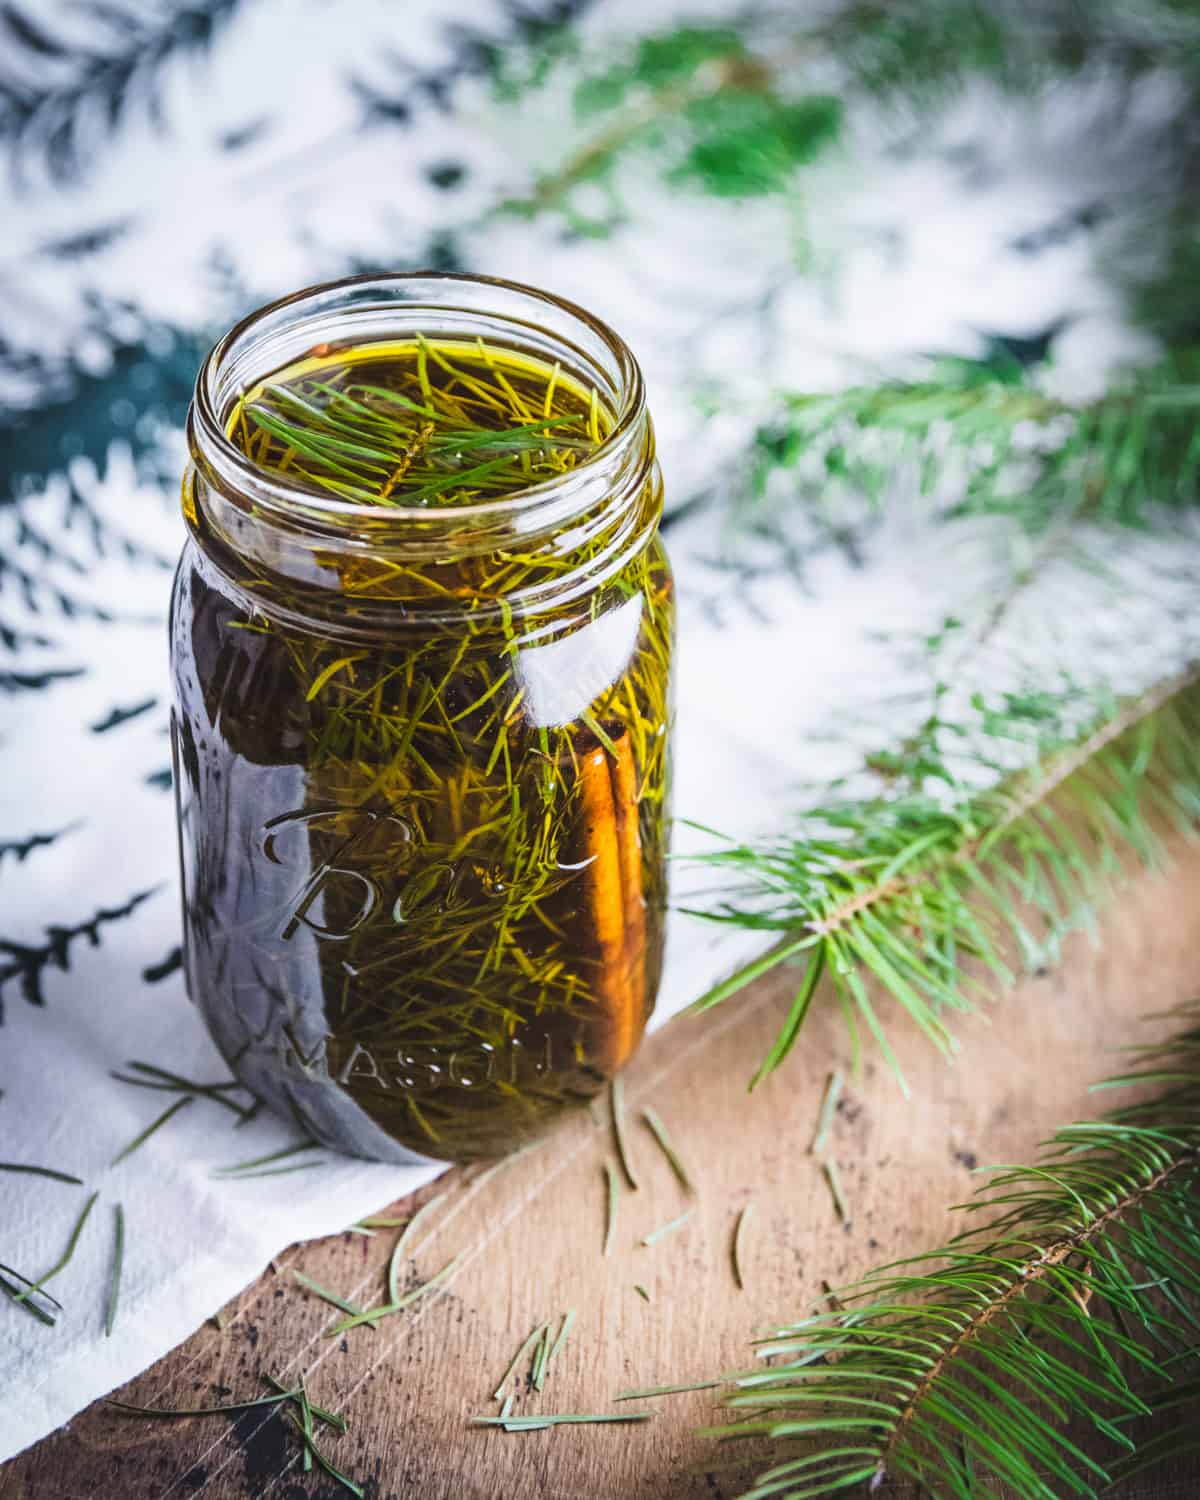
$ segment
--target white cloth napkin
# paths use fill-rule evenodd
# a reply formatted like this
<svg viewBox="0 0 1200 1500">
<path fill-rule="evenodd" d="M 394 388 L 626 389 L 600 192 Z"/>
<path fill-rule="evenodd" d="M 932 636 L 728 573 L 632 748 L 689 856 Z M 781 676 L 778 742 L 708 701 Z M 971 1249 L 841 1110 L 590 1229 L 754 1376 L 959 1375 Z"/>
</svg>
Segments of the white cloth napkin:
<svg viewBox="0 0 1200 1500">
<path fill-rule="evenodd" d="M 389 6 L 356 6 L 356 27 L 343 25 L 341 7 L 304 7 L 301 26 L 284 0 L 263 0 L 230 26 L 163 138 L 135 120 L 71 199 L 43 190 L 0 209 L 20 257 L 47 239 L 130 214 L 133 228 L 83 269 L 31 257 L 28 304 L 5 314 L 4 334 L 102 362 L 105 342 L 92 331 L 89 291 L 185 327 L 230 314 L 210 271 L 215 253 L 250 302 L 350 268 L 355 257 L 411 266 L 443 215 L 454 219 L 472 269 L 535 280 L 593 306 L 629 339 L 645 365 L 672 502 L 716 484 L 772 386 L 829 387 L 922 352 L 978 352 L 980 329 L 1032 333 L 1064 313 L 1076 318 L 1058 345 L 1065 373 L 1092 382 L 1135 347 L 1091 267 L 1086 231 L 1050 239 L 1039 257 L 1018 247 L 1021 234 L 1068 212 L 1091 188 L 1067 151 L 1047 148 L 1063 121 L 999 116 L 988 98 L 964 108 L 925 153 L 903 163 L 860 141 L 856 159 L 813 171 L 823 209 L 812 229 L 838 265 L 837 287 L 787 268 L 794 225 L 777 203 L 669 202 L 652 180 L 632 185 L 630 223 L 610 240 L 564 239 L 556 225 L 510 219 L 477 231 L 470 218 L 555 144 L 549 126 L 505 112 L 468 79 L 445 117 L 418 99 L 413 130 L 352 132 L 357 106 L 345 80 L 358 68 L 378 79 L 396 14 Z M 295 1130 L 266 1117 L 239 1131 L 216 1104 L 194 1101 L 120 1166 L 108 1163 L 170 1100 L 111 1080 L 109 1072 L 136 1057 L 202 1081 L 226 1075 L 174 973 L 151 977 L 179 940 L 172 799 L 155 780 L 168 764 L 165 615 L 170 573 L 90 548 L 85 530 L 62 531 L 65 473 L 0 513 L 0 551 L 46 586 L 61 586 L 122 617 L 114 622 L 25 610 L 13 586 L 0 595 L 0 620 L 51 637 L 39 662 L 83 674 L 4 703 L 0 747 L 0 839 L 69 828 L 52 844 L 0 862 L 0 968 L 49 943 L 63 962 L 4 989 L 0 1049 L 0 1160 L 48 1165 L 84 1178 L 85 1188 L 0 1171 L 0 1261 L 36 1278 L 59 1257 L 87 1192 L 100 1195 L 70 1266 L 52 1285 L 65 1310 L 53 1329 L 0 1300 L 0 1460 L 17 1452 L 167 1352 L 296 1240 L 331 1233 L 429 1180 L 435 1168 L 399 1169 L 334 1158 L 310 1172 L 233 1182 L 214 1170 L 289 1145 Z M 936 563 L 920 527 L 878 533 L 864 567 L 834 552 L 799 579 L 779 570 L 723 572 L 719 523 L 703 514 L 669 533 L 680 589 L 676 813 L 737 837 L 780 826 L 799 802 L 798 783 L 844 763 L 864 710 L 903 680 L 904 654 L 880 646 L 880 633 L 924 631 L 969 602 L 981 565 Z M 76 462 L 69 477 L 104 519 L 169 557 L 183 536 L 173 496 L 134 471 L 116 414 L 103 472 Z M 657 1026 L 749 951 L 739 934 L 673 915 Z M 435 69 L 447 51 L 444 3 L 406 4 L 403 40 L 420 67 Z M 466 207 L 448 206 L 421 175 L 426 164 L 449 157 L 469 163 Z M 102 1330 L 118 1202 L 127 1220 L 121 1302 L 111 1337 Z M 949 149 L 984 122 L 997 171 L 970 181 Z M 274 124 L 241 155 L 217 157 L 212 141 L 260 107 Z M 646 0 L 619 0 L 584 35 L 645 25 Z M 747 405 L 699 416 L 695 393 L 720 377 Z M 322 128 L 343 129 L 335 150 L 315 149 L 309 100 L 320 97 Z M 503 38 L 503 10 L 473 5 L 471 22 Z M 151 700 L 146 710 L 105 731 L 106 717 Z M 705 837 L 680 825 L 676 849 L 702 847 Z M 1151 677 L 1169 656 L 1167 648 L 1138 667 Z M 680 868 L 676 894 L 704 874 Z M 47 556 L 29 526 L 56 540 Z M 1086 119 L 1086 93 L 1067 116 Z"/>
</svg>

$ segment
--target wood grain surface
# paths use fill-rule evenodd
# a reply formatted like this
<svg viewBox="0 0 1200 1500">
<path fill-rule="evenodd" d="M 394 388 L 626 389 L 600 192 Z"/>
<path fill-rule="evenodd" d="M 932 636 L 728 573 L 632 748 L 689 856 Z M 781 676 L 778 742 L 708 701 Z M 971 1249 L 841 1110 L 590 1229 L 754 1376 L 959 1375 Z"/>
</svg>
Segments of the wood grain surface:
<svg viewBox="0 0 1200 1500">
<path fill-rule="evenodd" d="M 912 1095 L 907 1101 L 877 1057 L 846 1088 L 831 1134 L 852 1220 L 842 1225 L 808 1146 L 830 1066 L 851 1061 L 835 1006 L 819 1004 L 796 1055 L 749 1098 L 745 1086 L 788 1002 L 786 977 L 775 976 L 708 1017 L 675 1020 L 645 1045 L 626 1073 L 627 1110 L 640 1189 L 623 1193 L 612 1254 L 604 1258 L 604 1162 L 613 1149 L 605 1112 L 572 1120 L 540 1148 L 493 1168 L 458 1169 L 414 1199 L 445 1195 L 415 1235 L 404 1284 L 415 1286 L 461 1253 L 461 1265 L 440 1291 L 381 1324 L 333 1340 L 322 1336 L 339 1316 L 293 1281 L 296 1268 L 353 1300 L 379 1297 L 395 1231 L 342 1236 L 294 1247 L 226 1309 L 222 1330 L 209 1324 L 120 1393 L 129 1402 L 183 1407 L 260 1394 L 264 1372 L 289 1381 L 304 1372 L 314 1401 L 345 1414 L 352 1427 L 326 1447 L 371 1499 L 717 1500 L 734 1495 L 755 1474 L 754 1449 L 721 1447 L 697 1432 L 715 1413 L 708 1392 L 629 1404 L 656 1412 L 652 1422 L 507 1433 L 468 1426 L 470 1416 L 497 1412 L 490 1394 L 521 1339 L 537 1324 L 576 1308 L 577 1322 L 540 1395 L 523 1390 L 516 1411 L 609 1411 L 622 1388 L 698 1380 L 751 1362 L 751 1337 L 872 1264 L 931 1245 L 951 1227 L 950 1205 L 971 1193 L 975 1164 L 1025 1160 L 1054 1125 L 1098 1111 L 1087 1086 L 1117 1065 L 1116 1049 L 1165 1029 L 1141 1019 L 1200 991 L 1200 853 L 1189 847 L 1167 873 L 1136 875 L 1106 920 L 1102 947 L 1072 938 L 1062 967 L 998 999 L 990 1015 L 960 1024 L 961 1056 L 949 1068 L 892 1016 Z M 128 1418 L 99 1403 L 0 1471 L 0 1500 L 336 1500 L 348 1492 L 300 1468 L 297 1446 L 277 1413 L 163 1423 Z M 1200 1470 L 1178 1468 L 1128 1485 L 1120 1500 L 1196 1500 Z M 667 1124 L 699 1186 L 693 1201 L 683 1192 L 638 1114 L 651 1102 Z M 731 1236 L 738 1210 L 752 1201 L 741 1291 L 731 1275 Z M 691 1220 L 650 1249 L 638 1240 L 693 1204 Z"/>
</svg>

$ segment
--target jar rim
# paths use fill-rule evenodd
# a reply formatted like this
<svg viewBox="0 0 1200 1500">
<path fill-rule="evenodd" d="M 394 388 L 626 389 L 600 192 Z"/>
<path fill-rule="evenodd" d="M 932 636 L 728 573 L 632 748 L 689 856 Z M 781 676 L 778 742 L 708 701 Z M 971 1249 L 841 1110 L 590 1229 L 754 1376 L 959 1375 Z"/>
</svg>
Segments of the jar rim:
<svg viewBox="0 0 1200 1500">
<path fill-rule="evenodd" d="M 472 273 L 413 271 L 363 274 L 312 284 L 261 306 L 244 316 L 208 351 L 197 376 L 188 426 L 191 446 L 229 487 L 296 520 L 403 527 L 407 522 L 427 525 L 438 512 L 427 506 L 361 503 L 318 494 L 254 464 L 226 435 L 218 393 L 218 376 L 238 345 L 274 319 L 295 311 L 294 331 L 317 319 L 338 296 L 379 289 L 378 301 L 361 301 L 342 309 L 343 316 L 359 310 L 428 310 L 448 314 L 474 314 L 551 334 L 564 348 L 576 346 L 547 326 L 488 305 L 487 300 L 453 302 L 456 288 L 460 299 L 467 288 L 496 293 L 496 299 L 518 299 L 561 318 L 564 314 L 605 347 L 618 373 L 612 426 L 597 446 L 570 471 L 493 499 L 448 507 L 441 514 L 459 526 L 522 518 L 546 506 L 561 513 L 562 502 L 578 491 L 584 505 L 598 475 L 607 471 L 613 480 L 640 446 L 646 403 L 642 371 L 630 348 L 611 326 L 570 299 L 518 281 Z M 388 292 L 425 286 L 433 297 L 441 289 L 450 296 L 445 301 L 405 300 Z"/>
</svg>

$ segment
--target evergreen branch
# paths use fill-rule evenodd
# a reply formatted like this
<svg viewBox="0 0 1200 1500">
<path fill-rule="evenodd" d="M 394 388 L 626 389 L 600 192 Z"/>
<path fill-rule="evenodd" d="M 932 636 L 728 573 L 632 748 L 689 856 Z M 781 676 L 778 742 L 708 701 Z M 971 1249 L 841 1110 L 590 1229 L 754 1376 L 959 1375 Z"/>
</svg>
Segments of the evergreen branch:
<svg viewBox="0 0 1200 1500">
<path fill-rule="evenodd" d="M 1010 952 L 1015 944 L 1028 968 L 1041 965 L 1067 930 L 1090 916 L 1125 856 L 1156 863 L 1163 853 L 1159 829 L 1165 823 L 1191 835 L 1200 814 L 1200 668 L 1195 668 L 1130 702 L 1115 705 L 1073 744 L 1053 745 L 1033 767 L 980 792 L 954 774 L 926 735 L 890 763 L 898 785 L 885 796 L 834 796 L 807 813 L 804 832 L 758 845 L 731 845 L 701 858 L 731 882 L 718 905 L 692 914 L 778 937 L 773 946 L 701 997 L 692 1008 L 708 1010 L 779 964 L 795 960 L 804 966 L 792 1008 L 754 1083 L 781 1063 L 796 1040 L 822 974 L 827 974 L 848 1018 L 856 1050 L 860 1020 L 896 1066 L 865 981 L 869 979 L 894 998 L 934 1044 L 948 1054 L 955 1046 L 943 1012 L 970 1010 L 985 976 L 1011 984 Z M 982 972 L 971 975 L 961 968 L 963 958 L 975 959 Z M 940 798 L 925 789 L 932 781 L 944 789 Z"/>
<path fill-rule="evenodd" d="M 1028 93 L 1048 80 L 1101 64 L 1114 76 L 1133 80 L 1153 66 L 1187 72 L 1200 45 L 1200 24 L 1171 6 L 1103 4 L 1083 18 L 1074 6 L 1013 0 L 988 6 L 971 0 L 859 0 L 810 19 L 770 6 L 729 25 L 687 25 L 648 34 L 582 59 L 569 49 L 554 57 L 535 54 L 523 79 L 511 66 L 497 80 L 508 99 L 544 85 L 556 61 L 567 60 L 575 72 L 574 107 L 578 123 L 595 126 L 557 167 L 536 181 L 530 195 L 507 206 L 528 214 L 561 210 L 582 231 L 603 232 L 607 227 L 572 208 L 572 192 L 584 182 L 608 186 L 621 162 L 634 151 L 653 153 L 659 173 L 671 184 L 689 183 L 717 196 L 749 196 L 783 191 L 793 183 L 795 168 L 807 165 L 839 137 L 845 101 L 866 102 L 884 110 L 914 106 L 927 111 L 948 102 L 969 80 L 985 76 L 1010 93 Z M 806 75 L 822 81 L 821 93 L 805 92 Z"/>
<path fill-rule="evenodd" d="M 1057 1237 L 1021 1266 L 1019 1279 L 1013 1280 L 999 1293 L 975 1306 L 948 1346 L 939 1351 L 902 1407 L 880 1455 L 880 1469 L 886 1474 L 894 1454 L 900 1450 L 921 1409 L 949 1367 L 967 1352 L 972 1342 L 980 1338 L 989 1325 L 1009 1311 L 1013 1304 L 1044 1282 L 1072 1255 L 1091 1248 L 1092 1244 L 1142 1208 L 1146 1200 L 1163 1191 L 1180 1172 L 1195 1172 L 1200 1161 L 1200 1144 L 1180 1146 L 1179 1154 L 1166 1161 L 1147 1179 L 1127 1187 L 1092 1219 Z M 1089 1300 L 1093 1289 L 1085 1289 Z"/>
<path fill-rule="evenodd" d="M 761 1341 L 760 1355 L 785 1362 L 738 1375 L 728 1405 L 749 1412 L 749 1419 L 715 1429 L 723 1437 L 764 1434 L 787 1447 L 743 1498 L 830 1496 L 865 1484 L 873 1492 L 887 1477 L 912 1479 L 941 1500 L 973 1500 L 988 1476 L 1010 1485 L 1021 1500 L 1053 1500 L 1067 1492 L 1094 1500 L 1118 1472 L 1132 1472 L 1195 1441 L 1190 1417 L 1200 1384 L 1177 1382 L 1161 1397 L 1153 1389 L 1200 1360 L 1200 1230 L 1194 1209 L 1200 1182 L 1200 1004 L 1184 1009 L 1186 1028 L 1170 1045 L 1146 1053 L 1141 1070 L 1114 1082 L 1155 1087 L 1140 1103 L 1057 1131 L 1037 1165 L 1001 1169 L 967 1210 L 986 1217 L 942 1247 L 878 1269 L 837 1295 L 835 1311 L 823 1309 Z M 1176 1430 L 1140 1441 L 1138 1420 L 1172 1406 L 1179 1412 Z M 1088 1429 L 1108 1445 L 1103 1463 L 1084 1450 Z"/>
<path fill-rule="evenodd" d="M 720 87 L 719 76 L 730 71 L 729 65 L 722 65 L 717 79 L 710 85 L 707 79 L 664 90 L 626 113 L 588 140 L 552 172 L 540 177 L 528 199 L 514 200 L 509 204 L 510 210 L 531 216 L 560 205 L 575 187 L 601 174 L 621 151 L 632 143 L 662 116 L 672 114 Z"/>
<path fill-rule="evenodd" d="M 582 228 L 598 229 L 572 210 L 571 194 L 581 184 L 606 180 L 631 148 L 653 147 L 665 177 L 674 184 L 692 184 L 716 196 L 752 196 L 775 192 L 787 185 L 796 169 L 812 161 L 839 136 L 842 120 L 842 102 L 829 93 L 794 90 L 792 67 L 808 46 L 778 49 L 772 56 L 751 50 L 742 31 L 726 26 L 685 26 L 641 37 L 628 56 L 614 60 L 598 72 L 584 71 L 574 90 L 576 115 L 585 122 L 597 116 L 603 122 L 555 169 L 538 179 L 527 198 L 510 200 L 504 208 L 530 216 L 552 209 L 565 211 Z"/>
<path fill-rule="evenodd" d="M 987 828 L 946 855 L 944 865 L 967 867 L 976 861 L 986 843 L 994 847 L 1005 834 L 1040 806 L 1049 802 L 1067 781 L 1124 734 L 1200 680 L 1200 668 L 1158 685 L 1099 725 L 1080 742 L 1038 770 L 1019 778 L 1006 808 Z M 877 904 L 931 883 L 940 871 L 937 866 L 915 875 L 897 875 L 857 892 L 825 916 L 810 922 L 812 930 L 822 935 L 834 934 Z"/>
<path fill-rule="evenodd" d="M 84 167 L 98 139 L 119 129 L 134 102 L 139 100 L 157 125 L 162 123 L 161 71 L 181 53 L 207 51 L 221 26 L 237 9 L 238 0 L 158 0 L 150 6 L 128 7 L 107 1 L 84 6 L 94 32 L 86 42 L 59 33 L 34 15 L 30 7 L 7 3 L 0 7 L 0 25 L 7 34 L 14 64 L 0 81 L 0 137 L 10 142 L 15 166 L 21 153 L 37 148 L 54 178 L 73 177 Z"/>
<path fill-rule="evenodd" d="M 975 0 L 856 0 L 834 12 L 824 36 L 862 92 L 883 100 L 910 99 L 927 106 L 970 77 L 984 76 L 1017 93 L 1048 76 L 1074 72 L 1089 64 L 1102 65 L 1115 74 L 1135 76 L 1148 67 L 1173 64 L 1195 68 L 1195 50 L 1200 44 L 1200 18 L 1188 7 L 1161 0 L 1097 0 L 1083 9 L 1066 0 L 994 0 L 984 5 Z"/>
<path fill-rule="evenodd" d="M 158 886 L 134 894 L 120 906 L 100 909 L 88 919 L 69 926 L 53 925 L 46 927 L 46 941 L 36 944 L 26 944 L 0 937 L 0 1025 L 4 1021 L 3 995 L 5 987 L 14 980 L 18 981 L 23 995 L 31 1005 L 45 1006 L 44 979 L 51 967 L 66 972 L 70 969 L 72 950 L 82 938 L 93 948 L 100 946 L 102 929 L 109 924 L 128 918 L 157 891 Z"/>
<path fill-rule="evenodd" d="M 1117 383 L 1096 400 L 1077 407 L 1043 393 L 1012 360 L 940 361 L 931 379 L 852 388 L 831 395 L 785 395 L 775 415 L 759 426 L 742 472 L 732 475 L 731 521 L 737 529 L 770 533 L 780 529 L 780 515 L 802 506 L 821 530 L 840 539 L 855 520 L 876 518 L 900 468 L 916 473 L 937 517 L 946 520 L 982 515 L 1005 516 L 1035 535 L 1083 519 L 1143 528 L 1159 506 L 1193 506 L 1200 496 L 1200 357 L 1191 349 Z"/>
<path fill-rule="evenodd" d="M 749 60 L 738 36 L 724 29 L 703 30 L 689 29 L 671 34 L 669 54 L 660 37 L 643 38 L 635 61 L 628 71 L 630 83 L 651 76 L 656 80 L 647 98 L 625 110 L 584 143 L 553 172 L 539 179 L 529 200 L 508 205 L 531 215 L 561 205 L 576 186 L 605 174 L 622 152 L 664 119 L 684 115 L 710 103 L 730 88 L 768 98 L 772 76 L 767 69 Z M 585 80 L 577 91 L 577 103 L 586 111 L 588 98 L 612 89 L 624 70 L 616 70 L 599 79 Z"/>
</svg>

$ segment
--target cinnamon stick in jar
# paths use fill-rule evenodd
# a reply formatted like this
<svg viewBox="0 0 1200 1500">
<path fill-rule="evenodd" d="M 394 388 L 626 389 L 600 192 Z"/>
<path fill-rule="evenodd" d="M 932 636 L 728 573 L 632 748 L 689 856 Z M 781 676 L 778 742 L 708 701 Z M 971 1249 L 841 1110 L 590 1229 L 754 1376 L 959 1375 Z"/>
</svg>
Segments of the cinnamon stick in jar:
<svg viewBox="0 0 1200 1500">
<path fill-rule="evenodd" d="M 619 1068 L 635 1048 L 644 1022 L 645 915 L 637 809 L 636 777 L 630 738 L 626 731 L 612 738 L 615 755 L 601 746 L 586 752 L 579 761 L 580 807 L 583 845 L 587 862 L 583 875 L 590 938 L 596 952 L 595 1001 L 604 1008 L 610 1021 L 608 1067 Z"/>
</svg>

